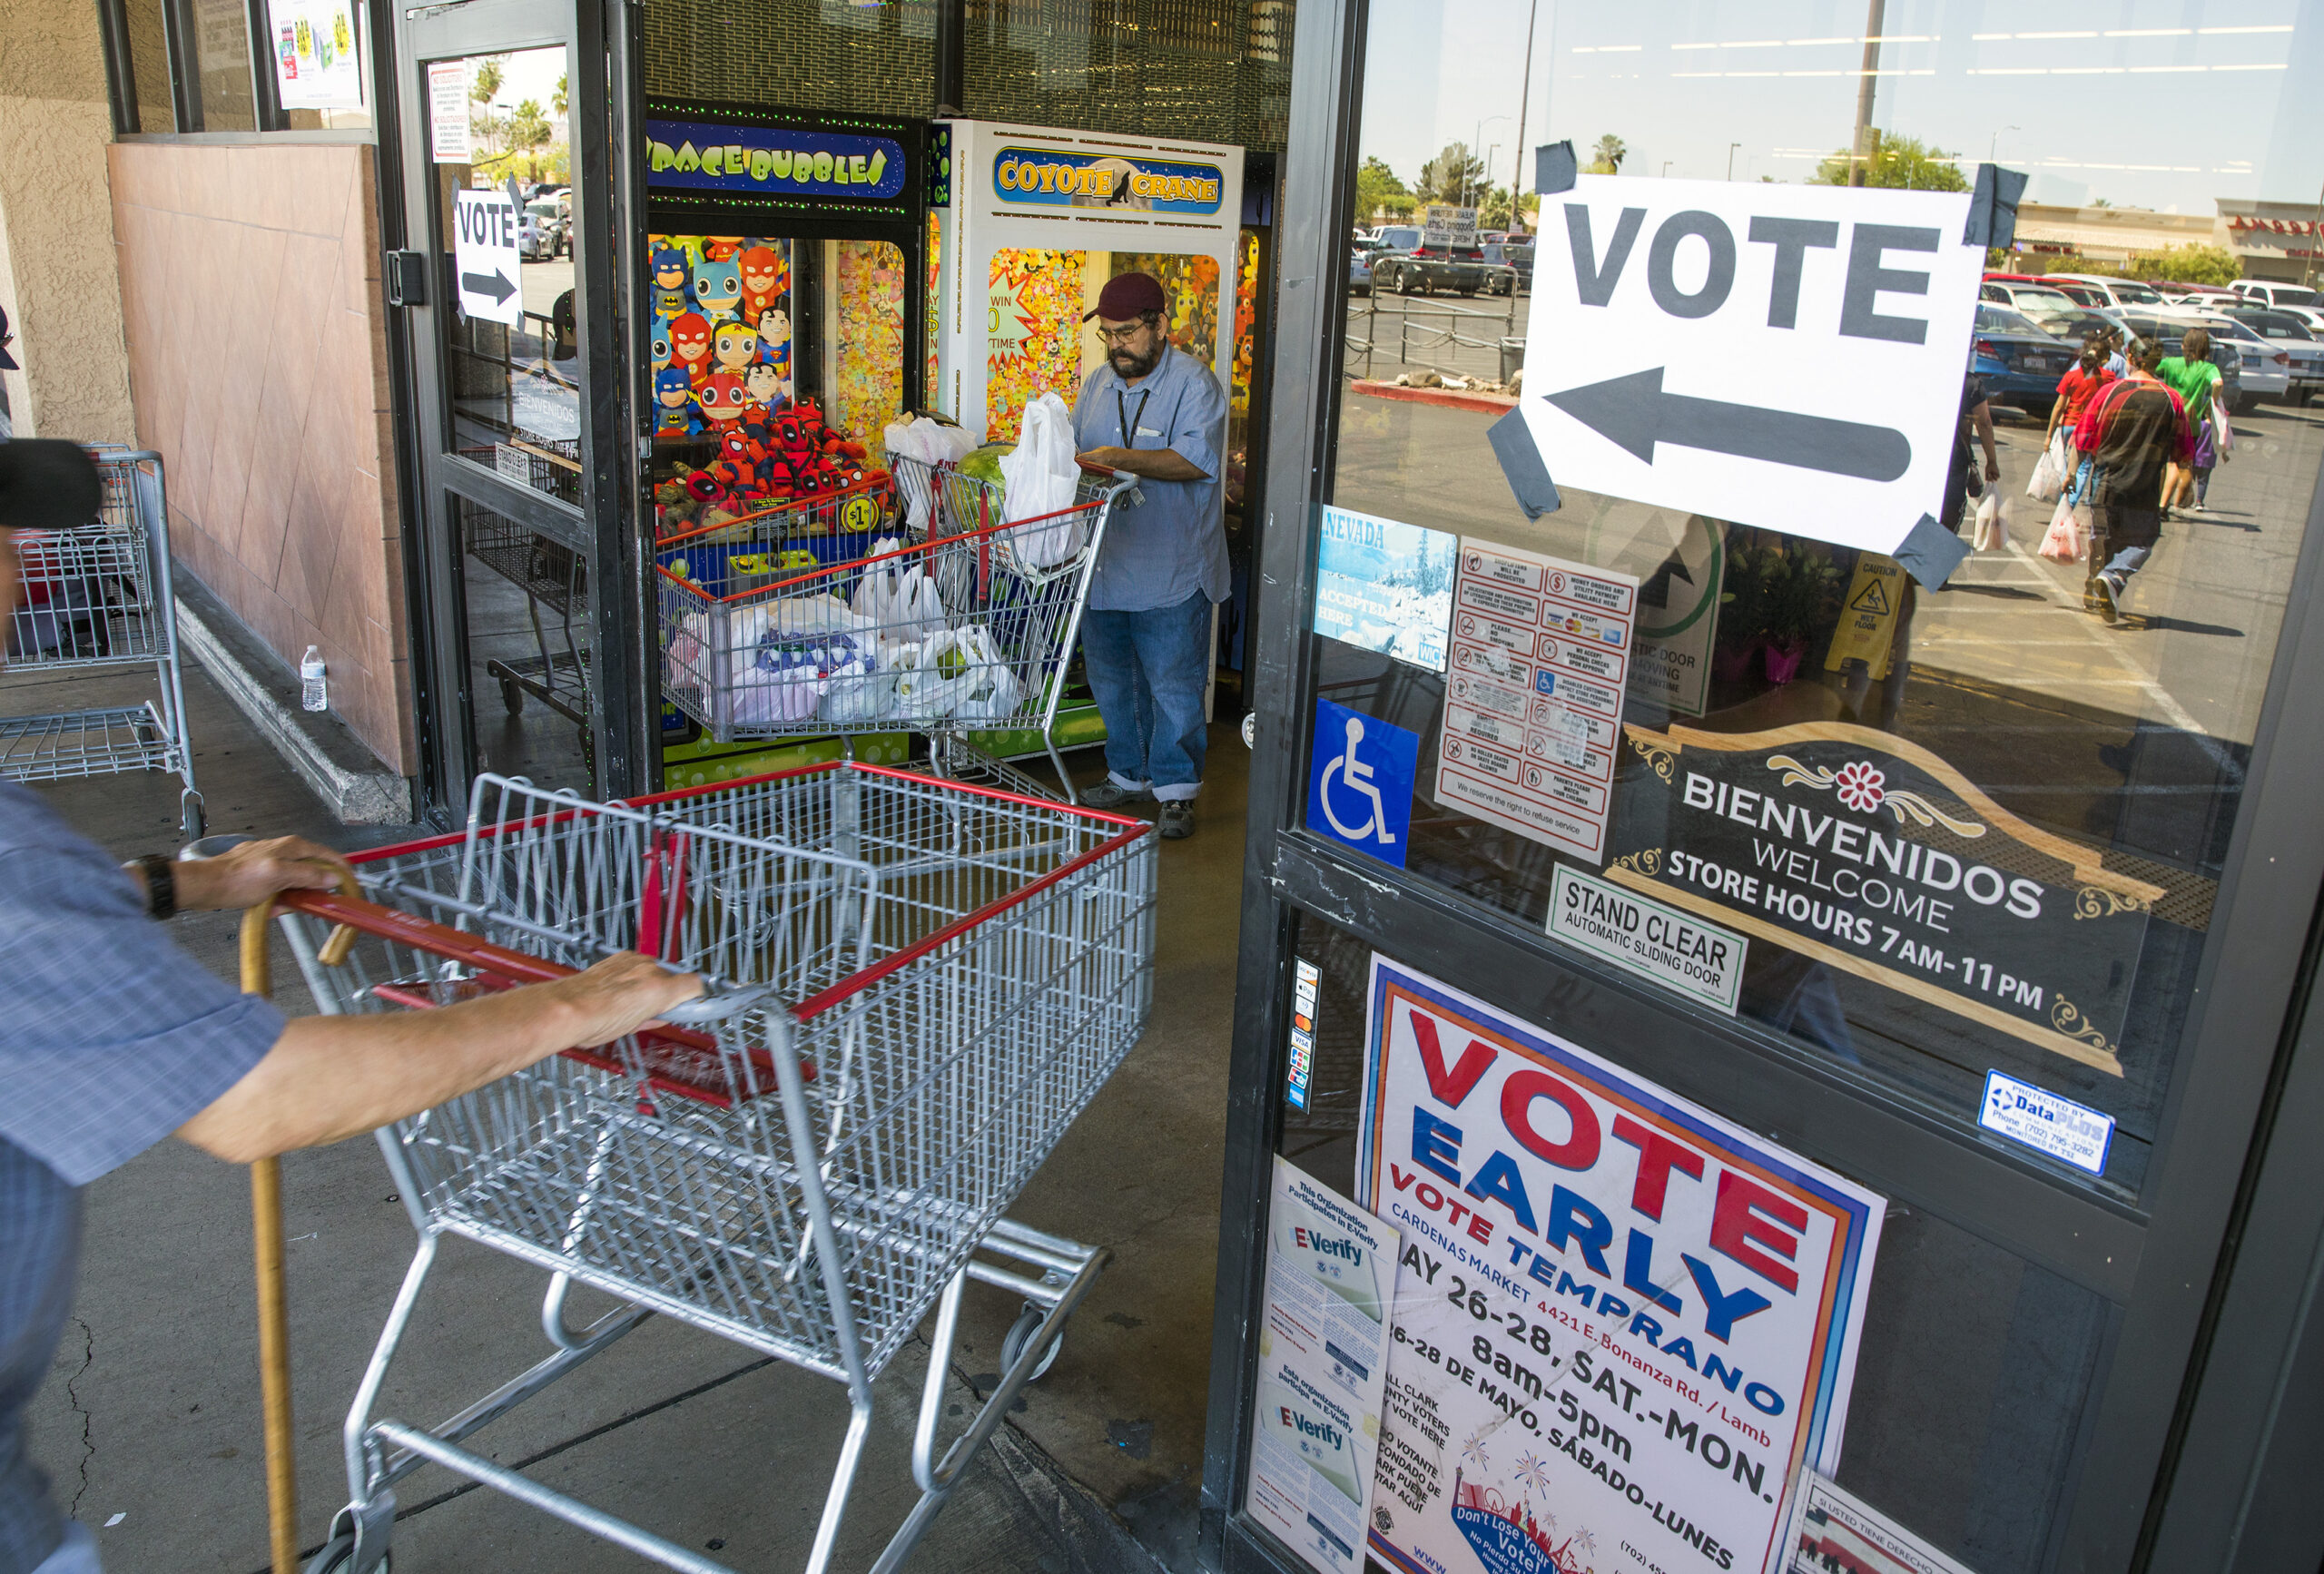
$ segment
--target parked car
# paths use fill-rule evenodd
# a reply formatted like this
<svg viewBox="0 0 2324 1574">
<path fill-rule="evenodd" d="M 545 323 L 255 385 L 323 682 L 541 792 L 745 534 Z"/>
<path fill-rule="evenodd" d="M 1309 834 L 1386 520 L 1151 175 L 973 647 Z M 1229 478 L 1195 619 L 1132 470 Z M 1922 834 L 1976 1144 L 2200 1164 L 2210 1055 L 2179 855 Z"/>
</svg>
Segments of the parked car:
<svg viewBox="0 0 2324 1574">
<path fill-rule="evenodd" d="M 1989 276 L 1980 289 L 1980 300 L 2011 308 L 2032 319 L 2038 324 L 2046 326 L 2045 318 L 2078 315 L 2083 309 L 2079 302 L 2055 288 L 2042 283 L 1996 280 Z"/>
<path fill-rule="evenodd" d="M 1423 246 L 1424 231 L 1417 226 L 1384 226 L 1374 233 L 1386 246 L 1373 258 L 1373 280 L 1377 289 L 1402 294 L 1432 293 L 1440 289 L 1450 289 L 1470 297 L 1485 286 L 1491 278 L 1479 248 L 1472 247 L 1452 251 Z"/>
<path fill-rule="evenodd" d="M 2290 359 L 2290 385 L 2288 397 L 2304 406 L 2314 393 L 2324 389 L 2324 342 L 2308 321 L 2289 309 L 2278 310 L 2238 303 L 2222 313 L 2249 328 Z"/>
<path fill-rule="evenodd" d="M 1371 261 L 1374 252 L 1358 244 L 1351 250 L 1349 284 L 1351 293 L 1372 294 L 1373 279 Z"/>
<path fill-rule="evenodd" d="M 553 198 L 542 198 L 527 203 L 519 240 L 520 256 L 528 261 L 552 257 L 570 252 L 570 221 Z"/>
<path fill-rule="evenodd" d="M 1975 323 L 1976 369 L 1984 378 L 1989 402 L 2014 407 L 2043 418 L 2055 402 L 2060 379 L 2074 363 L 2079 351 L 2019 312 L 2004 306 L 1981 301 L 1977 309 Z"/>
<path fill-rule="evenodd" d="M 1530 295 L 1533 259 L 1533 244 L 1529 241 L 1488 242 L 1482 245 L 1482 260 L 1490 268 L 1511 270 L 1509 273 L 1496 273 L 1487 285 L 1487 293 L 1506 295 L 1513 291 Z"/>
<path fill-rule="evenodd" d="M 2249 302 L 2278 307 L 2289 306 L 2314 310 L 2324 307 L 2324 300 L 2316 290 L 2289 283 L 2241 279 L 2232 288 Z"/>
<path fill-rule="evenodd" d="M 2165 304 L 2160 292 L 2140 282 L 2116 278 L 2068 274 L 2043 275 L 2043 281 L 2090 307 L 2112 307 L 2119 309 L 2152 308 Z"/>
</svg>

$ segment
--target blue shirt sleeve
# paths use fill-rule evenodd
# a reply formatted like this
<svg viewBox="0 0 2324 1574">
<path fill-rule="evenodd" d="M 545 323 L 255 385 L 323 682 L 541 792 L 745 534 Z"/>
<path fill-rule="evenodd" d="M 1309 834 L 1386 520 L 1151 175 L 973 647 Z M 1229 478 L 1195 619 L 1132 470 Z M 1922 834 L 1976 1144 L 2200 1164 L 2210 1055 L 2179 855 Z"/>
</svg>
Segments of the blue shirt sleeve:
<svg viewBox="0 0 2324 1574">
<path fill-rule="evenodd" d="M 1221 450 L 1225 440 L 1228 402 L 1216 379 L 1203 364 L 1186 355 L 1187 367 L 1164 440 L 1156 446 L 1168 448 L 1202 470 L 1215 483 L 1222 477 Z"/>
<path fill-rule="evenodd" d="M 261 1059 L 283 1031 L 284 1018 L 267 999 L 240 994 L 182 950 L 146 916 L 135 890 L 110 858 L 14 790 L 1 808 L 0 892 L 0 1136 L 40 1158 L 69 1185 L 84 1185 L 161 1140 L 220 1097 Z"/>
</svg>

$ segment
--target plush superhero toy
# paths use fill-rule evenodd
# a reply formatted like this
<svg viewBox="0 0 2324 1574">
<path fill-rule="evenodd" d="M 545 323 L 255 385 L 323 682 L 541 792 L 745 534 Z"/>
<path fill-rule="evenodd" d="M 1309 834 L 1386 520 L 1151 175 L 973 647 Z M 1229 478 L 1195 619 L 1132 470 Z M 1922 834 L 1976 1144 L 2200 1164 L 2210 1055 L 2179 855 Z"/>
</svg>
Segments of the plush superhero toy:
<svg viewBox="0 0 2324 1574">
<path fill-rule="evenodd" d="M 721 371 L 705 379 L 696 398 L 704 417 L 713 430 L 724 433 L 737 425 L 747 408 L 748 396 L 740 379 Z"/>
<path fill-rule="evenodd" d="M 714 328 L 713 358 L 718 370 L 730 373 L 741 379 L 757 359 L 758 341 L 754 330 L 738 321 L 720 321 Z"/>
<path fill-rule="evenodd" d="M 782 257 L 771 246 L 760 245 L 744 250 L 740 256 L 743 290 L 741 316 L 743 321 L 756 326 L 766 312 L 776 306 L 788 289 L 788 271 Z"/>
<path fill-rule="evenodd" d="M 740 265 L 730 260 L 722 261 L 706 261 L 695 266 L 691 276 L 696 309 L 713 322 L 735 319 L 737 306 L 743 291 Z"/>
<path fill-rule="evenodd" d="M 670 324 L 667 320 L 656 319 L 652 330 L 651 350 L 653 369 L 658 373 L 671 366 L 675 358 L 670 331 Z"/>
<path fill-rule="evenodd" d="M 691 383 L 685 371 L 675 366 L 656 371 L 655 383 L 656 402 L 655 430 L 657 435 L 665 437 L 692 435 L 703 430 L 703 423 L 694 406 Z"/>
<path fill-rule="evenodd" d="M 684 251 L 672 245 L 655 249 L 652 257 L 655 312 L 657 317 L 667 320 L 677 317 L 690 310 L 693 303 L 689 277 L 689 259 Z"/>
<path fill-rule="evenodd" d="M 675 367 L 685 372 L 693 386 L 698 389 L 714 370 L 711 360 L 712 331 L 710 323 L 698 313 L 689 311 L 680 315 L 669 324 Z"/>
</svg>

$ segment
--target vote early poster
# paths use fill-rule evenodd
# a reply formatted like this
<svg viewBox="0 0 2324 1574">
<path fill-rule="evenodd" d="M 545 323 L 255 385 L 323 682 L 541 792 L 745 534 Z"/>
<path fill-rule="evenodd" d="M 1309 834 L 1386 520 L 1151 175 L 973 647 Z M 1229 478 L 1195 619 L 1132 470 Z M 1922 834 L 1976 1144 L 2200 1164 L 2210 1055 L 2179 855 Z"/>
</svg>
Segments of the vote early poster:
<svg viewBox="0 0 2324 1574">
<path fill-rule="evenodd" d="M 1356 1200 L 1400 1232 L 1384 1409 L 1367 1536 L 1372 1557 L 1408 1574 L 1561 1574 L 1650 1567 L 1767 1573 L 1780 1567 L 1787 1493 L 1804 1469 L 1836 1470 L 1885 1199 L 1550 1033 L 1375 954 L 1367 995 L 1367 1059 L 1358 1128 Z"/>
</svg>

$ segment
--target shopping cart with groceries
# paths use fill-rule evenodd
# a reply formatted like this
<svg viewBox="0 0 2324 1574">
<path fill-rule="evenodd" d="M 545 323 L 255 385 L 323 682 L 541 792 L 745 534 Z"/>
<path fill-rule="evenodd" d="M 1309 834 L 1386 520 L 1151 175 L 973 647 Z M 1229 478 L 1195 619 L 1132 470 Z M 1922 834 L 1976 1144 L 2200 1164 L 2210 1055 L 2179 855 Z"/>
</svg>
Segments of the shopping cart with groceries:
<svg viewBox="0 0 2324 1574">
<path fill-rule="evenodd" d="M 931 1309 L 936 1313 L 912 1453 L 921 1498 L 875 1567 L 901 1564 L 1027 1382 L 1042 1371 L 1108 1254 L 1012 1223 L 1003 1213 L 1140 1035 L 1151 1005 L 1156 852 L 1143 821 L 890 769 L 841 761 L 723 786 L 600 805 L 495 776 L 478 779 L 467 832 L 356 856 L 367 901 L 307 892 L 283 899 L 288 941 L 321 1008 L 330 1014 L 423 1009 L 570 972 L 627 948 L 704 976 L 708 992 L 658 1028 L 600 1048 L 571 1050 L 378 1134 L 419 1244 L 345 1422 L 350 1497 L 312 1574 L 368 1574 L 385 1557 L 399 1479 L 431 1461 L 675 1569 L 714 1570 L 722 1565 L 473 1452 L 464 1441 L 658 1313 L 846 1384 L 853 1408 L 806 1569 L 828 1569 L 872 1417 L 872 1386 Z M 444 1235 L 472 1239 L 546 1271 L 544 1359 L 431 1429 L 376 1414 L 384 1382 Z M 936 1441 L 963 1287 L 972 1279 L 1023 1299 L 997 1385 L 939 1460 Z M 585 1327 L 569 1325 L 565 1302 L 576 1283 L 622 1303 Z"/>
<path fill-rule="evenodd" d="M 0 715 L 0 778 L 35 782 L 143 771 L 168 772 L 180 778 L 182 831 L 188 842 L 202 838 L 205 826 L 185 713 L 162 459 L 156 453 L 92 445 L 101 486 L 99 510 L 93 518 L 15 534 L 21 586 L 15 608 L 5 609 L 5 664 L 18 681 L 9 687 L 44 698 L 40 680 L 53 674 L 102 674 L 151 670 L 153 688 L 148 698 L 68 710 Z"/>
<path fill-rule="evenodd" d="M 733 522 L 664 538 L 657 546 L 665 694 L 717 740 L 911 730 L 930 735 L 937 765 L 1025 790 L 1029 780 L 960 746 L 965 734 L 1038 733 L 1070 802 L 1073 791 L 1052 733 L 1110 510 L 1137 487 L 1136 477 L 1092 467 L 1079 475 L 1072 505 L 1025 519 L 1006 520 L 999 484 L 901 454 L 889 455 L 896 532 L 873 538 L 839 536 L 820 552 Z"/>
</svg>

